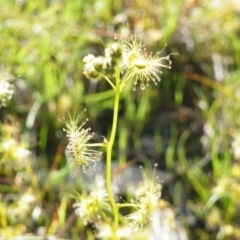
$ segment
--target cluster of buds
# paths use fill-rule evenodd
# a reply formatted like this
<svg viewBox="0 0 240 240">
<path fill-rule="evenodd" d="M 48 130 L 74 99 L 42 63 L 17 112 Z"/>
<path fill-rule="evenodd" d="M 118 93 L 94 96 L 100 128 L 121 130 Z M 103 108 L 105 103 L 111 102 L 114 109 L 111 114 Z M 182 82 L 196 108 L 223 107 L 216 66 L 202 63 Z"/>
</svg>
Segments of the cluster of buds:
<svg viewBox="0 0 240 240">
<path fill-rule="evenodd" d="M 121 71 L 122 76 L 121 78 L 122 86 L 126 85 L 130 82 L 134 83 L 134 87 L 133 90 L 136 90 L 136 86 L 139 80 L 140 84 L 140 87 L 143 91 L 151 80 L 157 86 L 157 82 L 161 80 L 159 76 L 162 72 L 161 69 L 162 67 L 170 69 L 171 65 L 170 55 L 177 53 L 173 53 L 163 57 L 160 57 L 162 51 L 158 52 L 154 55 L 147 53 L 145 45 L 141 41 L 135 34 L 125 39 L 121 38 L 119 43 L 113 43 L 110 47 L 105 49 L 105 55 L 103 56 L 95 57 L 94 55 L 90 55 L 86 56 L 83 60 L 85 64 L 84 67 L 84 73 L 87 78 L 94 80 L 98 80 L 113 73 L 116 64 L 119 64 Z"/>
<path fill-rule="evenodd" d="M 104 77 L 102 76 L 107 76 L 113 73 L 114 71 L 115 66 L 119 61 L 120 58 L 121 60 L 122 52 L 121 47 L 118 43 L 114 43 L 107 48 L 106 47 L 104 56 L 100 56 L 96 57 L 94 55 L 90 54 L 83 59 L 84 65 L 85 63 L 83 72 L 85 76 L 89 79 L 94 80 L 99 80 Z"/>
</svg>

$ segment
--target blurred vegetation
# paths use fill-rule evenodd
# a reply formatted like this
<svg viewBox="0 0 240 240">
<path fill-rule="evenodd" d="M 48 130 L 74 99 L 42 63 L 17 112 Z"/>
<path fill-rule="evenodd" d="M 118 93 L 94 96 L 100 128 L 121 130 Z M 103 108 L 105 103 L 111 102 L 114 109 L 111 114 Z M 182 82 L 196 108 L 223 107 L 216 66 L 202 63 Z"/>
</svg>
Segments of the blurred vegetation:
<svg viewBox="0 0 240 240">
<path fill-rule="evenodd" d="M 66 116 L 66 107 L 70 112 L 77 108 L 80 112 L 87 105 L 90 124 L 98 141 L 103 136 L 108 136 L 111 122 L 113 104 L 112 100 L 113 92 L 106 82 L 87 81 L 82 73 L 83 65 L 82 58 L 90 53 L 97 55 L 104 52 L 104 48 L 114 40 L 114 34 L 125 36 L 136 29 L 142 33 L 146 44 L 146 48 L 153 52 L 163 49 L 166 53 L 179 52 L 179 57 L 174 56 L 171 71 L 164 71 L 159 85 L 134 92 L 130 89 L 125 92 L 126 97 L 121 103 L 119 129 L 115 152 L 115 157 L 119 163 L 124 164 L 129 160 L 137 159 L 140 166 L 145 160 L 152 165 L 157 162 L 161 170 L 171 174 L 173 180 L 164 185 L 163 197 L 171 202 L 190 239 L 240 239 L 240 152 L 240 126 L 239 122 L 240 104 L 239 83 L 240 53 L 240 3 L 236 0 L 213 1 L 201 0 L 123 1 L 41 0 L 37 1 L 23 0 L 0 0 L 0 82 L 9 89 L 6 96 L 0 91 L 1 104 L 0 115 L 0 239 L 30 233 L 34 235 L 52 235 L 66 239 L 94 239 L 89 227 L 84 226 L 74 213 L 71 194 L 83 187 L 78 173 L 70 167 L 64 152 L 66 141 L 62 131 L 63 125 L 59 120 Z"/>
</svg>

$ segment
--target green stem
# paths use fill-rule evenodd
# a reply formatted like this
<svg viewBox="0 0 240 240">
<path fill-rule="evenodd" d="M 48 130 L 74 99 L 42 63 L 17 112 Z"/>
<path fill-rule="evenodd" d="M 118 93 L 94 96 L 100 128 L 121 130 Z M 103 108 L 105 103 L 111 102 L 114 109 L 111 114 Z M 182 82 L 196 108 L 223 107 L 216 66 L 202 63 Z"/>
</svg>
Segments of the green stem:
<svg viewBox="0 0 240 240">
<path fill-rule="evenodd" d="M 113 238 L 117 240 L 117 237 L 116 232 L 118 227 L 119 219 L 118 211 L 118 207 L 114 198 L 114 197 L 111 186 L 112 175 L 111 171 L 112 169 L 111 165 L 112 157 L 112 150 L 115 138 L 117 126 L 118 114 L 119 105 L 120 93 L 120 87 L 119 89 L 120 83 L 120 72 L 119 68 L 116 68 L 115 72 L 116 76 L 116 88 L 114 106 L 113 121 L 110 139 L 107 148 L 107 154 L 106 173 L 106 182 L 109 199 L 113 209 L 114 222 L 113 229 Z"/>
<path fill-rule="evenodd" d="M 107 76 L 103 75 L 103 76 L 112 87 L 114 90 L 115 92 L 116 89 L 114 85 L 111 81 Z"/>
<path fill-rule="evenodd" d="M 140 205 L 139 204 L 127 203 L 122 203 L 117 205 L 119 206 L 117 207 L 121 208 L 130 207 L 131 208 L 136 207 L 134 208 L 139 208 Z"/>
</svg>

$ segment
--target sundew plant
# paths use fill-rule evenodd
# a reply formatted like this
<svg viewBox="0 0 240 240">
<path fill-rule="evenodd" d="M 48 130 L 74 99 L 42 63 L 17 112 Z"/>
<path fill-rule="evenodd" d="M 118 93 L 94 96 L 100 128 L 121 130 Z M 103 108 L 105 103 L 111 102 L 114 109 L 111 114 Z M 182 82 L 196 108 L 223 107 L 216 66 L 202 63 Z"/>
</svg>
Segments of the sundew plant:
<svg viewBox="0 0 240 240">
<path fill-rule="evenodd" d="M 147 87 L 155 87 L 160 80 L 160 75 L 165 68 L 170 69 L 172 63 L 170 59 L 170 55 L 177 55 L 173 53 L 166 56 L 162 56 L 162 51 L 155 53 L 148 53 L 145 46 L 136 33 L 125 39 L 120 39 L 106 48 L 103 56 L 88 55 L 83 59 L 84 65 L 83 74 L 90 80 L 107 81 L 114 90 L 114 95 L 113 104 L 114 106 L 112 126 L 109 140 L 104 137 L 102 143 L 91 143 L 90 141 L 93 135 L 90 128 L 86 128 L 85 124 L 88 119 L 84 119 L 85 108 L 77 117 L 71 117 L 69 122 L 65 121 L 66 125 L 64 131 L 67 135 L 69 142 L 66 149 L 71 157 L 71 162 L 75 168 L 88 174 L 88 170 L 94 170 L 102 157 L 102 152 L 106 151 L 106 179 L 97 181 L 94 188 L 90 193 L 86 191 L 76 195 L 76 201 L 73 206 L 84 224 L 94 224 L 97 230 L 94 234 L 102 239 L 126 239 L 132 234 L 139 233 L 148 223 L 154 219 L 154 214 L 160 209 L 168 209 L 169 211 L 164 220 L 174 225 L 174 214 L 168 206 L 167 202 L 161 199 L 161 186 L 160 181 L 156 175 L 149 180 L 144 174 L 143 180 L 135 192 L 135 198 L 129 202 L 117 203 L 115 199 L 114 192 L 112 188 L 112 159 L 114 143 L 118 124 L 119 102 L 122 96 L 120 95 L 128 88 L 132 88 L 134 92 L 139 87 L 142 91 Z M 129 208 L 129 214 L 122 216 L 119 211 L 123 208 Z M 144 90 L 142 94 L 144 98 Z"/>
</svg>

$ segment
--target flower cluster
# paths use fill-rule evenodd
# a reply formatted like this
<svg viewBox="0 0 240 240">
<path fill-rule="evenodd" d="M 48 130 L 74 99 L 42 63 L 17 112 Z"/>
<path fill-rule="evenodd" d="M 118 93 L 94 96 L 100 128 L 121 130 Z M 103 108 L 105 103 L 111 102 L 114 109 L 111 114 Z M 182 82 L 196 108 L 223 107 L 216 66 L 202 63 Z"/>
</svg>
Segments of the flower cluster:
<svg viewBox="0 0 240 240">
<path fill-rule="evenodd" d="M 76 207 L 75 212 L 80 216 L 82 220 L 85 225 L 88 223 L 94 223 L 97 221 L 101 220 L 107 211 L 109 212 L 110 210 L 110 206 L 108 198 L 108 195 L 104 187 L 105 182 L 101 179 L 97 178 L 94 185 L 94 189 L 91 193 L 87 193 L 85 190 L 80 196 L 80 194 L 76 197 L 76 201 L 73 206 L 75 209 Z"/>
<path fill-rule="evenodd" d="M 96 57 L 94 55 L 90 54 L 83 59 L 84 65 L 85 63 L 83 72 L 85 76 L 89 79 L 94 80 L 99 80 L 105 76 L 106 76 L 113 73 L 114 69 L 115 66 L 121 57 L 122 53 L 121 47 L 119 44 L 115 43 L 106 48 L 104 56 L 100 56 Z"/>
<path fill-rule="evenodd" d="M 139 187 L 136 191 L 136 200 L 132 200 L 133 205 L 137 207 L 136 211 L 130 214 L 125 217 L 129 222 L 130 226 L 138 230 L 138 229 L 142 229 L 143 226 L 148 223 L 151 218 L 153 213 L 157 210 L 159 206 L 159 202 L 161 194 L 161 185 L 156 181 L 145 179 L 146 180 L 142 183 L 141 183 Z"/>
<path fill-rule="evenodd" d="M 141 41 L 135 34 L 131 36 L 126 39 L 120 39 L 120 44 L 116 43 L 105 49 L 105 55 L 96 57 L 90 54 L 83 59 L 85 64 L 83 73 L 88 79 L 98 80 L 105 77 L 114 72 L 115 65 L 119 63 L 122 75 L 121 80 L 121 85 L 122 87 L 126 85 L 130 82 L 133 82 L 135 86 L 140 81 L 140 87 L 143 91 L 149 83 L 149 81 L 153 81 L 156 86 L 157 82 L 161 80 L 159 76 L 162 72 L 161 69 L 162 67 L 170 69 L 171 65 L 170 55 L 177 54 L 173 53 L 163 57 L 160 57 L 162 51 L 158 52 L 154 55 L 147 53 L 145 45 Z M 136 86 L 133 87 L 134 90 L 136 90 Z"/>
<path fill-rule="evenodd" d="M 11 99 L 14 91 L 13 90 L 13 86 L 10 82 L 12 78 L 12 76 L 8 73 L 4 71 L 5 72 L 0 72 L 0 109 L 2 105 L 5 108 L 7 101 Z"/>
<path fill-rule="evenodd" d="M 164 57 L 159 57 L 162 52 L 158 52 L 154 55 L 147 53 L 145 46 L 135 34 L 125 40 L 121 40 L 123 52 L 121 63 L 121 72 L 123 75 L 122 79 L 123 85 L 129 84 L 127 82 L 133 81 L 136 86 L 139 80 L 140 84 L 140 88 L 143 90 L 148 86 L 148 82 L 151 81 L 157 86 L 157 81 L 161 80 L 159 76 L 162 72 L 159 68 L 164 67 L 170 69 L 171 65 L 170 54 Z M 133 90 L 137 90 L 135 86 Z M 165 60 L 168 63 L 164 63 Z M 172 53 L 175 54 L 177 53 Z"/>
<path fill-rule="evenodd" d="M 83 168 L 81 169 L 85 172 L 87 168 L 88 168 L 92 169 L 94 165 L 95 167 L 96 162 L 100 161 L 101 156 L 102 152 L 89 148 L 92 145 L 88 144 L 89 140 L 93 137 L 93 133 L 90 133 L 91 128 L 83 128 L 86 123 L 88 120 L 87 118 L 79 127 L 78 125 L 86 109 L 80 114 L 79 114 L 75 120 L 70 117 L 70 122 L 66 124 L 66 128 L 62 129 L 67 133 L 67 137 L 69 138 L 69 143 L 66 149 L 69 154 L 70 152 L 72 164 L 78 169 Z"/>
</svg>

